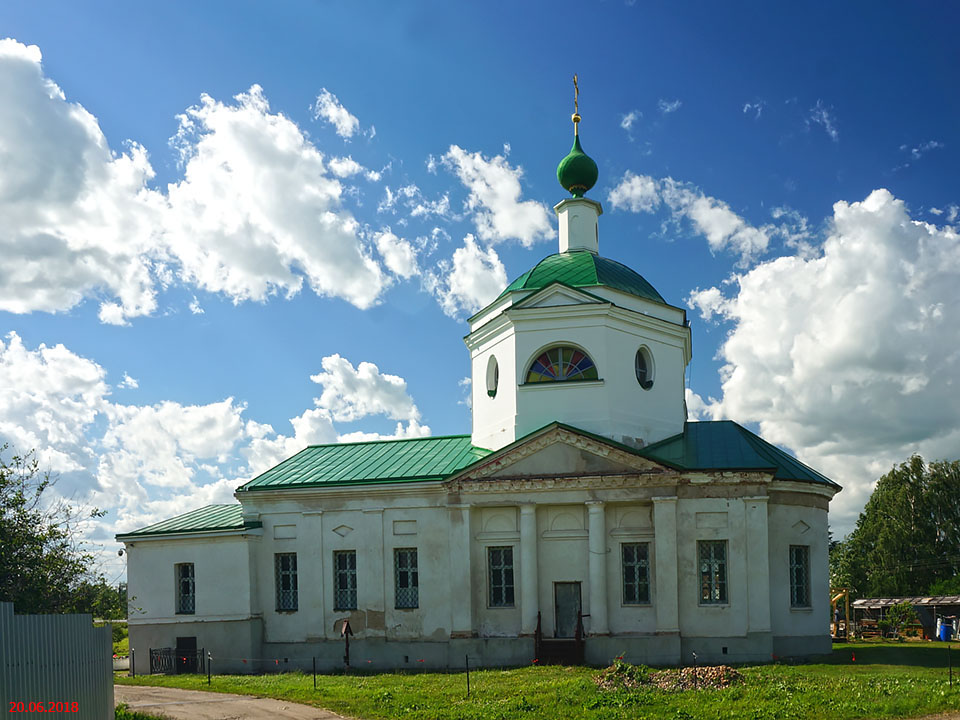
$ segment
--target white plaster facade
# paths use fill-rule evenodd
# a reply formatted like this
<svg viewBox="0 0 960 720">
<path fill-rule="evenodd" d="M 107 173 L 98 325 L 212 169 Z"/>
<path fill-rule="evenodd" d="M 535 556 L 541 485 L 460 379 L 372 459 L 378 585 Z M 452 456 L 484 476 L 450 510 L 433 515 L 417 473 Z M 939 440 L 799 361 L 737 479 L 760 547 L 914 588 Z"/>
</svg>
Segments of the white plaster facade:
<svg viewBox="0 0 960 720">
<path fill-rule="evenodd" d="M 176 533 L 121 536 L 129 552 L 130 634 L 139 673 L 147 670 L 148 647 L 171 647 L 177 637 L 190 636 L 213 654 L 215 671 L 274 669 L 267 661 L 285 659 L 284 667 L 308 667 L 313 657 L 324 670 L 342 666 L 341 620 L 350 620 L 352 665 L 371 668 L 461 667 L 466 653 L 474 664 L 527 665 L 535 658 L 537 626 L 545 639 L 569 635 L 570 597 L 579 592 L 587 662 L 605 664 L 616 655 L 647 664 L 685 664 L 695 651 L 700 662 L 769 660 L 773 656 L 828 653 L 827 509 L 837 485 L 780 480 L 776 468 L 694 471 L 644 456 L 638 449 L 685 432 L 684 370 L 691 357 L 690 332 L 682 310 L 602 285 L 588 291 L 555 283 L 540 289 L 506 294 L 472 318 L 467 338 L 473 377 L 473 445 L 496 451 L 441 480 L 268 489 L 237 492 L 248 527 L 214 533 L 196 529 Z M 599 377 L 591 382 L 524 384 L 529 364 L 543 349 L 559 344 L 581 348 L 595 361 Z M 560 203 L 561 237 L 567 248 L 595 251 L 597 202 L 579 200 Z M 416 607 L 398 608 L 394 560 L 397 549 L 416 550 L 418 575 Z M 335 552 L 356 551 L 356 610 L 335 609 Z M 276 554 L 296 553 L 297 610 L 277 610 Z M 723 549 L 724 593 L 704 601 L 701 544 L 714 541 Z M 509 603 L 492 600 L 492 549 L 510 548 L 513 579 Z M 646 553 L 647 595 L 627 598 L 625 545 Z M 175 613 L 176 564 L 194 564 L 196 610 L 188 615 Z M 790 567 L 794 552 L 807 559 L 805 602 L 797 604 Z M 648 349 L 655 383 L 647 390 L 639 385 L 633 361 L 639 348 Z"/>
</svg>

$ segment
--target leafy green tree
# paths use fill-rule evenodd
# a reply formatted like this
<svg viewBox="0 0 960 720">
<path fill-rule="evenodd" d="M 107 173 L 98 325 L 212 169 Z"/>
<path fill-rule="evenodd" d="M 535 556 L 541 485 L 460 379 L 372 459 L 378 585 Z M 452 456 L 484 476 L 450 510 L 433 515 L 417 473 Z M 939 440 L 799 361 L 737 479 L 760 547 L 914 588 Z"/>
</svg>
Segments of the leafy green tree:
<svg viewBox="0 0 960 720">
<path fill-rule="evenodd" d="M 960 573 L 949 578 L 939 580 L 933 583 L 928 590 L 928 594 L 933 596 L 954 595 L 960 595 Z"/>
<path fill-rule="evenodd" d="M 905 601 L 890 606 L 885 614 L 885 620 L 889 625 L 889 627 L 895 637 L 899 635 L 900 630 L 906 625 L 912 623 L 917 622 L 917 615 L 914 606 L 910 603 Z"/>
<path fill-rule="evenodd" d="M 104 580 L 93 572 L 93 555 L 83 548 L 78 536 L 78 523 L 87 517 L 99 517 L 104 514 L 95 509 L 85 512 L 61 500 L 51 500 L 45 493 L 55 481 L 48 472 L 41 471 L 35 453 L 6 455 L 9 446 L 3 445 L 0 449 L 0 600 L 14 602 L 19 613 L 92 612 L 97 605 L 98 585 L 105 585 Z"/>
<path fill-rule="evenodd" d="M 830 559 L 831 579 L 835 586 L 847 587 L 860 596 L 898 596 L 924 594 L 934 582 L 955 576 L 960 568 L 960 471 L 960 461 L 940 461 L 927 464 L 916 454 L 880 478 L 851 535 L 831 548 Z"/>
</svg>

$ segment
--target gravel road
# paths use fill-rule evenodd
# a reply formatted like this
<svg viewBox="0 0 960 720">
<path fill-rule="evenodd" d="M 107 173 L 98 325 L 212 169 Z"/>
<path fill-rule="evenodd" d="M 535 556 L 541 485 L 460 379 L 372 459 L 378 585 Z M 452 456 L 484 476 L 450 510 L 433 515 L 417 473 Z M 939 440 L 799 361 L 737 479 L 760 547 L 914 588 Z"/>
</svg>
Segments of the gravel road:
<svg viewBox="0 0 960 720">
<path fill-rule="evenodd" d="M 126 703 L 130 709 L 175 720 L 343 720 L 342 716 L 315 707 L 284 701 L 240 695 L 157 687 L 115 685 L 115 703 Z"/>
</svg>

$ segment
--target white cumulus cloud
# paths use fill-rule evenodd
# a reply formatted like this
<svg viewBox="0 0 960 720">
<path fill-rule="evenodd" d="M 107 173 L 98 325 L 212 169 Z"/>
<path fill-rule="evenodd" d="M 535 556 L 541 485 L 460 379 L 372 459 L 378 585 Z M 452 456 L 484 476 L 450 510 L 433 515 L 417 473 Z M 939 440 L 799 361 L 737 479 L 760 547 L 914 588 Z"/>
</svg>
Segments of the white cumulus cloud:
<svg viewBox="0 0 960 720">
<path fill-rule="evenodd" d="M 40 49 L 9 39 L 0 39 L 0 258 L 0 310 L 17 313 L 66 311 L 86 298 L 102 299 L 100 317 L 105 322 L 124 325 L 130 318 L 151 313 L 156 307 L 152 262 L 157 251 L 155 234 L 164 205 L 162 195 L 146 188 L 154 173 L 144 148 L 131 142 L 123 154 L 112 152 L 95 118 L 80 105 L 68 102 L 62 90 L 42 72 Z"/>
<path fill-rule="evenodd" d="M 464 240 L 464 245 L 454 252 L 452 261 L 442 261 L 436 271 L 429 272 L 425 279 L 427 288 L 436 295 L 444 312 L 451 317 L 456 317 L 462 312 L 472 313 L 487 305 L 499 295 L 507 285 L 506 269 L 493 247 L 485 248 L 480 247 L 472 235 L 467 235 Z"/>
<path fill-rule="evenodd" d="M 663 203 L 670 211 L 675 221 L 684 219 L 690 222 L 694 230 L 705 237 L 713 253 L 726 250 L 740 254 L 740 263 L 745 265 L 767 249 L 772 235 L 781 235 L 796 242 L 793 231 L 796 224 L 792 218 L 780 228 L 770 225 L 755 227 L 735 212 L 723 201 L 705 194 L 697 188 L 669 177 L 658 180 L 649 176 L 637 175 L 628 171 L 608 194 L 608 200 L 614 209 L 621 209 L 636 212 L 655 212 Z"/>
<path fill-rule="evenodd" d="M 443 164 L 454 172 L 469 192 L 465 207 L 473 216 L 479 239 L 489 243 L 496 243 L 515 238 L 528 247 L 537 241 L 552 236 L 552 227 L 546 207 L 542 203 L 532 200 L 521 200 L 522 190 L 520 180 L 523 174 L 521 168 L 511 166 L 501 154 L 488 159 L 478 152 L 472 153 L 452 144 L 442 159 Z"/>
<path fill-rule="evenodd" d="M 416 251 L 409 241 L 399 237 L 387 229 L 373 235 L 378 252 L 382 257 L 387 268 L 396 275 L 403 278 L 408 278 L 420 274 Z"/>
<path fill-rule="evenodd" d="M 359 131 L 360 124 L 358 118 L 351 114 L 340 102 L 337 97 L 325 88 L 322 88 L 313 106 L 314 118 L 323 120 L 332 125 L 339 136 L 348 139 Z"/>
<path fill-rule="evenodd" d="M 294 123 L 281 114 L 272 114 L 261 88 L 257 86 L 236 96 L 234 104 L 225 104 L 205 95 L 182 115 L 176 142 L 185 161 L 184 179 L 167 188 L 171 210 L 167 225 L 167 241 L 180 263 L 183 280 L 211 292 L 223 293 L 235 301 L 262 300 L 279 291 L 289 296 L 300 291 L 305 278 L 315 293 L 343 298 L 360 308 L 372 306 L 388 283 L 379 265 L 365 252 L 359 240 L 357 220 L 340 206 L 341 184 L 327 174 L 322 156 Z"/>
<path fill-rule="evenodd" d="M 960 237 L 954 227 L 939 227 L 912 219 L 903 203 L 886 190 L 876 190 L 861 202 L 836 202 L 827 237 L 817 253 L 771 259 L 732 279 L 735 292 L 725 295 L 715 288 L 695 293 L 691 304 L 722 315 L 732 327 L 721 349 L 723 394 L 719 401 L 704 404 L 714 415 L 757 424 L 764 438 L 795 450 L 800 458 L 846 486 L 833 504 L 832 522 L 849 531 L 876 478 L 917 451 L 927 459 L 955 458 L 960 440 L 960 325 L 955 320 L 956 289 L 960 284 Z"/>
</svg>

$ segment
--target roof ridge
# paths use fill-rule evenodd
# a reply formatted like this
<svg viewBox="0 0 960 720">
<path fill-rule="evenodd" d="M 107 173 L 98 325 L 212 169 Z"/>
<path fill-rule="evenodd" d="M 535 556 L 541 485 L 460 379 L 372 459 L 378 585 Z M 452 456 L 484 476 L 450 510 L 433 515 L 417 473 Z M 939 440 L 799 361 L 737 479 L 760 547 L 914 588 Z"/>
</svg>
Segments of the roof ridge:
<svg viewBox="0 0 960 720">
<path fill-rule="evenodd" d="M 365 440 L 345 442 L 324 443 L 308 445 L 303 449 L 347 446 L 366 445 L 420 441 L 433 440 L 456 439 L 473 437 L 468 433 L 457 434 L 430 436 L 425 436 L 406 438 L 388 438 L 373 440 Z"/>
</svg>

